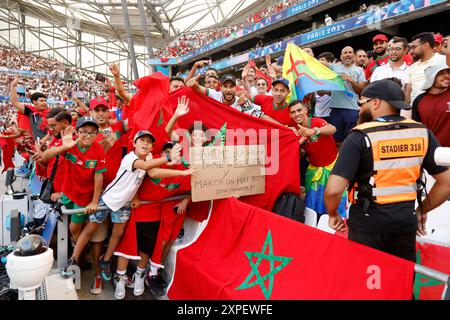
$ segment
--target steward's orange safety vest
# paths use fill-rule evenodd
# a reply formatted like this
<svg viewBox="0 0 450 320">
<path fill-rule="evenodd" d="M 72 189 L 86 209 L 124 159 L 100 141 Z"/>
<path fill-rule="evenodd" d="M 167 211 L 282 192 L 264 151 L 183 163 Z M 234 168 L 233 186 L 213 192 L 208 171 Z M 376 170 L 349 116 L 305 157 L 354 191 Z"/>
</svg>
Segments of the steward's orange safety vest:
<svg viewBox="0 0 450 320">
<path fill-rule="evenodd" d="M 397 122 L 369 122 L 358 126 L 353 129 L 364 133 L 367 147 L 371 148 L 373 159 L 373 171 L 358 177 L 356 182 L 349 192 L 349 200 L 355 204 L 359 194 L 359 199 L 364 198 L 372 202 L 379 204 L 387 204 L 408 201 L 414 201 L 417 196 L 417 181 L 420 177 L 421 173 L 421 166 L 428 149 L 428 133 L 426 127 L 422 124 L 409 119 L 407 119 Z"/>
</svg>

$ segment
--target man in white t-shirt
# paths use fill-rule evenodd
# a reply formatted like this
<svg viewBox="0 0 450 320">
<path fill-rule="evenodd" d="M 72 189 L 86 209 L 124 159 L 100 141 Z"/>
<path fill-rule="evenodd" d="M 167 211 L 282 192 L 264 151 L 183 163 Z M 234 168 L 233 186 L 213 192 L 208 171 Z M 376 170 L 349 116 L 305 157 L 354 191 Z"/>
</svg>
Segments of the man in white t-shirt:
<svg viewBox="0 0 450 320">
<path fill-rule="evenodd" d="M 404 38 L 396 37 L 391 40 L 391 44 L 388 48 L 390 58 L 389 62 L 376 68 L 373 73 L 370 79 L 370 82 L 374 82 L 380 80 L 394 77 L 398 79 L 402 82 L 402 89 L 405 91 L 406 85 L 409 81 L 409 68 L 403 60 L 403 56 L 407 53 L 408 45 L 408 41 Z"/>
<path fill-rule="evenodd" d="M 430 66 L 433 65 L 447 64 L 450 59 L 450 51 L 445 56 L 434 52 L 434 48 L 435 42 L 433 33 L 425 32 L 417 35 L 412 38 L 413 41 L 410 46 L 413 51 L 413 55 L 420 59 L 409 67 L 410 69 L 405 93 L 406 99 L 405 98 L 406 103 L 411 104 L 419 94 L 423 93 L 422 88 L 425 82 L 425 69 Z"/>
<path fill-rule="evenodd" d="M 130 209 L 126 208 L 122 209 L 127 203 L 133 199 L 142 183 L 147 171 L 151 169 L 173 161 L 178 161 L 180 157 L 181 146 L 174 147 L 169 158 L 165 156 L 158 159 L 152 159 L 151 153 L 155 139 L 151 132 L 144 130 L 136 133 L 133 139 L 134 151 L 126 155 L 122 160 L 118 171 L 114 180 L 106 187 L 99 204 L 101 206 L 107 206 L 110 210 L 97 211 L 90 220 L 100 224 L 104 221 L 111 211 L 111 220 L 114 224 L 107 251 L 101 259 L 99 263 L 102 278 L 106 281 L 110 280 L 112 277 L 110 266 L 110 260 L 116 247 L 120 240 L 130 216 Z"/>
</svg>

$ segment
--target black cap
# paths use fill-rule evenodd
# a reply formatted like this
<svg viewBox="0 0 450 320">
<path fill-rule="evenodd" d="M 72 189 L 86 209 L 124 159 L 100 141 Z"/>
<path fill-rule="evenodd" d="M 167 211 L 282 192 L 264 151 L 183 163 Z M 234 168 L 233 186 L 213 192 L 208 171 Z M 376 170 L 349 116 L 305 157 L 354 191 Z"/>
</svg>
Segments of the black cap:
<svg viewBox="0 0 450 320">
<path fill-rule="evenodd" d="M 221 79 L 221 82 L 222 84 L 226 82 L 227 81 L 232 81 L 236 86 L 236 79 L 233 75 L 229 74 L 225 74 Z"/>
<path fill-rule="evenodd" d="M 146 130 L 141 130 L 136 133 L 133 140 L 134 143 L 140 138 L 144 136 L 149 136 L 154 144 L 156 140 L 150 131 Z"/>
<path fill-rule="evenodd" d="M 173 146 L 177 143 L 173 141 L 169 141 L 167 142 L 163 145 L 162 150 L 168 149 L 172 149 L 173 147 Z"/>
<path fill-rule="evenodd" d="M 406 110 L 411 109 L 411 106 L 407 104 L 403 101 L 404 96 L 403 92 L 401 88 L 398 84 L 391 80 L 387 79 L 376 81 L 370 84 L 363 89 L 361 96 L 369 98 L 377 98 L 385 101 L 395 108 L 400 109 L 404 109 Z"/>
<path fill-rule="evenodd" d="M 77 130 L 82 127 L 86 125 L 90 125 L 95 126 L 98 130 L 99 126 L 96 120 L 92 117 L 88 116 L 84 116 L 84 117 L 79 118 L 76 124 L 76 128 Z"/>
</svg>

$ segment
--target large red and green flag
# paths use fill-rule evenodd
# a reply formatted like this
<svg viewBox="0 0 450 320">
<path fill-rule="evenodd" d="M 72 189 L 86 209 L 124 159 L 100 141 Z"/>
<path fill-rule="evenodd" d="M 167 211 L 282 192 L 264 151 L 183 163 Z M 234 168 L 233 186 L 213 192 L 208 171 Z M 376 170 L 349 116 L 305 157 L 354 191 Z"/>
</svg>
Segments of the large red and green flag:
<svg viewBox="0 0 450 320">
<path fill-rule="evenodd" d="M 198 299 L 231 300 L 254 300 L 329 299 L 334 300 L 357 299 L 411 299 L 413 293 L 414 263 L 336 236 L 247 204 L 233 198 L 213 201 L 210 219 L 204 231 L 194 243 L 177 251 L 174 276 L 168 291 L 168 298 L 178 300 Z"/>
<path fill-rule="evenodd" d="M 416 246 L 417 258 L 416 263 L 446 274 L 450 274 L 450 248 L 447 247 L 429 243 L 423 243 L 417 242 Z M 445 284 L 422 274 L 416 273 L 415 277 L 414 292 L 416 299 L 423 300 L 442 300 L 445 288 Z"/>
<path fill-rule="evenodd" d="M 276 200 L 281 193 L 288 192 L 300 193 L 299 143 L 298 138 L 289 128 L 245 114 L 206 96 L 194 92 L 189 88 L 183 88 L 173 93 L 170 97 L 171 107 L 175 111 L 179 97 L 186 96 L 189 100 L 189 113 L 177 121 L 176 129 L 187 129 L 199 121 L 208 128 L 211 137 L 214 137 L 215 145 L 231 145 L 256 144 L 265 146 L 266 154 L 266 164 L 265 193 L 256 195 L 240 197 L 245 202 L 267 210 L 271 210 Z"/>
<path fill-rule="evenodd" d="M 309 93 L 323 90 L 330 91 L 346 91 L 344 82 L 340 76 L 298 47 L 294 43 L 289 43 L 286 48 L 283 65 L 283 77 L 289 80 L 291 92 L 288 98 L 289 102 L 296 100 L 303 100 L 304 96 Z"/>
<path fill-rule="evenodd" d="M 166 125 L 173 113 L 169 101 L 169 78 L 161 73 L 157 72 L 149 76 L 138 79 L 133 83 L 138 89 L 137 93 L 133 96 L 130 102 L 129 115 L 129 125 L 131 129 L 130 142 L 129 146 L 132 150 L 132 140 L 136 132 L 143 130 L 150 130 L 157 140 L 153 148 L 154 154 L 159 153 L 163 145 L 168 139 L 165 129 Z"/>
</svg>

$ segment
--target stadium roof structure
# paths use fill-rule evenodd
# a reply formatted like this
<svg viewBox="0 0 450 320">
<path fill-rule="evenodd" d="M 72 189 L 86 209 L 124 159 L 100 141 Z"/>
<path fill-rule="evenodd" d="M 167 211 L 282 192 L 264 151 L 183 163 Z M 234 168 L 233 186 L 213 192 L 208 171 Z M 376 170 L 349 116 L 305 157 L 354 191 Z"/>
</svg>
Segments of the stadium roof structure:
<svg viewBox="0 0 450 320">
<path fill-rule="evenodd" d="M 160 48 L 177 39 L 180 35 L 199 30 L 212 29 L 228 26 L 242 21 L 251 13 L 275 3 L 280 0 L 1 0 L 0 5 L 0 20 L 10 28 L 19 30 L 18 43 L 13 46 L 10 40 L 0 33 L 0 39 L 13 47 L 37 53 L 56 49 L 48 42 L 44 44 L 46 49 L 32 50 L 26 50 L 30 38 L 35 37 L 41 41 L 42 34 L 66 41 L 69 46 L 86 48 L 96 54 L 95 50 L 103 50 L 114 53 L 114 50 L 120 51 L 122 56 L 128 55 L 130 48 L 129 38 L 132 37 L 134 44 L 148 49 L 136 54 L 136 58 L 144 64 L 146 60 L 153 55 L 153 50 Z M 79 61 L 70 61 L 66 55 L 63 60 L 69 64 L 82 67 L 81 59 L 83 55 L 79 48 Z M 87 34 L 101 38 L 95 45 L 81 36 L 81 33 Z M 90 65 L 94 69 L 97 65 L 110 63 L 107 59 L 99 57 L 96 65 Z M 39 20 L 39 24 L 32 22 L 27 23 L 26 17 L 31 17 Z M 128 13 L 129 19 L 128 26 L 125 18 L 124 9 Z M 53 55 L 61 59 L 60 54 L 56 50 Z M 4 27 L 0 27 L 0 31 L 6 31 Z M 26 33 L 30 34 L 26 42 Z M 145 16 L 145 24 L 141 18 Z M 53 33 L 49 32 L 53 27 Z M 107 41 L 109 46 L 105 47 Z"/>
<path fill-rule="evenodd" d="M 6 0 L 1 2 L 0 9 L 16 9 L 22 13 L 45 20 L 57 26 L 65 26 L 71 23 L 74 28 L 92 34 L 107 37 L 116 37 L 122 40 L 125 30 L 123 19 L 123 3 L 126 3 L 130 17 L 132 33 L 137 44 L 145 44 L 144 36 L 138 8 L 141 1 L 145 12 L 148 28 L 150 32 L 153 47 L 157 48 L 163 46 L 182 34 L 202 29 L 218 28 L 235 21 L 244 14 L 264 7 L 278 1 L 270 0 L 259 1 L 255 0 Z"/>
</svg>

